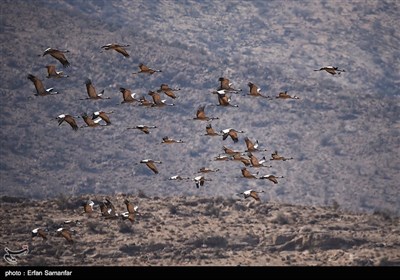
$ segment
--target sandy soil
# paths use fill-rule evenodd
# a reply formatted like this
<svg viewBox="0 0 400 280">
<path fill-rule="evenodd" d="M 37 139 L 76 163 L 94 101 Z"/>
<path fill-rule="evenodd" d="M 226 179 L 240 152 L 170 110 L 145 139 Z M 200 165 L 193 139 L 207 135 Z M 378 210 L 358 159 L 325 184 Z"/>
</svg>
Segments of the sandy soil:
<svg viewBox="0 0 400 280">
<path fill-rule="evenodd" d="M 40 201 L 27 201 L 19 198 L 3 197 L 0 208 L 2 215 L 0 231 L 2 238 L 1 245 L 14 250 L 21 249 L 23 245 L 29 245 L 29 254 L 17 257 L 17 265 L 26 266 L 203 266 L 383 266 L 400 265 L 400 235 L 399 218 L 392 217 L 386 213 L 364 214 L 346 213 L 335 207 L 326 208 L 270 203 L 241 198 L 236 199 L 185 197 L 173 197 L 167 198 L 147 197 L 143 192 L 136 196 L 116 195 L 110 198 L 118 213 L 126 211 L 125 198 L 139 206 L 139 214 L 133 223 L 122 218 L 106 219 L 100 213 L 99 204 L 104 200 L 105 196 L 94 196 L 90 197 L 95 203 L 94 212 L 90 214 L 83 213 L 82 203 L 89 197 L 60 197 L 54 200 Z M 73 242 L 69 242 L 55 231 L 60 227 L 74 229 Z M 31 237 L 31 230 L 38 227 L 48 229 L 48 237 L 45 241 L 40 237 Z M 64 224 L 64 220 L 80 221 L 76 224 Z"/>
</svg>

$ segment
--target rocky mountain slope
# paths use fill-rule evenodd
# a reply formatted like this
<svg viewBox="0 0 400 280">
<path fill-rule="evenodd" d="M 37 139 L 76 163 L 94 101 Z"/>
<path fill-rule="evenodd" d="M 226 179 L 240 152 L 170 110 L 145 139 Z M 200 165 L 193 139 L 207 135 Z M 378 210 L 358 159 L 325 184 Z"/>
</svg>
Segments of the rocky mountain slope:
<svg viewBox="0 0 400 280">
<path fill-rule="evenodd" d="M 267 202 L 314 206 L 329 206 L 338 204 L 342 209 L 359 212 L 384 212 L 397 217 L 400 210 L 399 109 L 400 35 L 398 30 L 399 4 L 395 1 L 350 2 L 322 1 L 148 1 L 1 1 L 1 55 L 2 75 L 0 111 L 0 163 L 1 195 L 41 199 L 85 195 L 138 194 L 141 190 L 150 196 L 165 197 L 184 196 L 233 198 L 236 193 L 252 188 L 265 190 L 262 199 Z M 270 162 L 271 168 L 247 168 L 260 176 L 269 173 L 284 176 L 277 185 L 264 180 L 243 179 L 240 169 L 244 166 L 236 161 L 220 162 L 214 160 L 225 146 L 244 152 L 246 136 L 259 142 L 267 151 L 256 152 L 257 157 L 269 159 L 273 150 L 294 159 L 286 162 Z M 155 108 L 124 104 L 118 87 L 125 87 L 149 99 L 148 91 L 158 89 L 162 83 L 181 89 L 174 100 L 165 96 L 168 102 L 176 105 Z M 62 113 L 76 115 L 97 110 L 111 111 L 112 125 L 98 128 L 82 128 L 75 132 L 65 123 L 59 126 L 55 118 Z M 206 122 L 193 120 L 199 105 L 206 105 L 207 115 L 220 117 L 210 123 L 217 131 L 231 127 L 244 131 L 237 143 L 217 137 L 204 137 Z M 210 93 L 218 87 L 220 77 L 226 77 L 243 92 L 230 95 L 236 107 L 211 106 L 217 103 L 216 95 Z M 178 174 L 192 179 L 203 166 L 221 169 L 216 173 L 205 174 L 211 181 L 198 190 L 193 181 L 171 182 L 168 177 Z M 61 94 L 36 97 L 33 85 L 26 77 L 29 73 L 41 78 L 47 87 L 54 87 Z M 66 49 L 71 66 L 63 70 L 58 61 L 49 56 L 40 56 L 47 47 Z M 99 92 L 104 89 L 105 100 L 81 100 L 87 97 L 84 82 L 89 77 Z M 101 51 L 101 46 L 112 42 L 130 45 L 128 59 L 113 51 Z M 46 64 L 53 64 L 70 76 L 64 79 L 46 79 Z M 248 96 L 248 82 L 256 83 L 271 100 Z M 139 162 L 144 158 L 160 159 L 159 174 L 154 174 Z M 134 75 L 140 62 L 163 71 L 152 75 Z M 326 65 L 334 65 L 347 70 L 339 75 L 312 71 Z M 157 125 L 150 135 L 126 128 L 139 124 Z M 301 98 L 297 100 L 281 100 L 274 97 L 282 90 Z M 186 143 L 166 145 L 160 143 L 164 136 L 181 139 Z M 84 124 L 81 118 L 77 120 L 80 126 Z"/>
</svg>

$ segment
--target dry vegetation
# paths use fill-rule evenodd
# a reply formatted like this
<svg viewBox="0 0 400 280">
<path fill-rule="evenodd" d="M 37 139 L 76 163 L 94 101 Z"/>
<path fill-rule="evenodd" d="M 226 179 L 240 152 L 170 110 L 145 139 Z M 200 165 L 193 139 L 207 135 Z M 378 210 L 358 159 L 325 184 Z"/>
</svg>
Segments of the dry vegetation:
<svg viewBox="0 0 400 280">
<path fill-rule="evenodd" d="M 139 215 L 134 223 L 118 218 L 114 220 L 106 219 L 101 215 L 97 204 L 105 198 L 101 196 L 91 196 L 96 203 L 95 212 L 91 214 L 82 214 L 83 207 L 78 206 L 86 201 L 87 197 L 60 198 L 46 201 L 20 201 L 16 198 L 3 197 L 0 210 L 4 214 L 0 231 L 3 245 L 16 249 L 24 244 L 28 244 L 30 251 L 28 255 L 18 257 L 18 265 L 39 266 L 179 266 L 217 265 L 228 266 L 359 266 L 400 265 L 399 218 L 380 213 L 370 214 L 354 214 L 330 207 L 306 207 L 273 203 L 258 202 L 242 199 L 181 197 L 169 198 L 128 196 L 120 194 L 109 198 L 119 212 L 127 211 L 123 202 L 126 198 L 140 206 Z M 62 237 L 55 235 L 58 227 L 65 227 L 77 230 L 73 235 L 74 243 L 70 244 Z M 37 237 L 32 238 L 30 230 L 37 227 L 49 229 L 47 241 Z M 79 221 L 78 225 L 72 226 L 62 224 L 66 220 Z M 22 220 L 31 222 L 21 224 Z M 9 221 L 5 227 L 4 221 Z"/>
</svg>

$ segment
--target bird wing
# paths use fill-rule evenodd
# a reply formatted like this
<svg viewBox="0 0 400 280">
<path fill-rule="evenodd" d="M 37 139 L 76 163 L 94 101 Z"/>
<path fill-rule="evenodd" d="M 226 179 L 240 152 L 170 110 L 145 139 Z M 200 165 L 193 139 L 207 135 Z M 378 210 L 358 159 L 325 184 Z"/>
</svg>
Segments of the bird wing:
<svg viewBox="0 0 400 280">
<path fill-rule="evenodd" d="M 250 150 L 254 150 L 254 145 L 252 141 L 247 137 L 246 136 L 245 141 L 247 148 L 247 150 L 252 151 Z"/>
<path fill-rule="evenodd" d="M 170 90 L 164 90 L 164 93 L 168 96 L 174 99 L 176 98 L 176 96 L 173 92 L 173 91 L 169 89 Z"/>
<path fill-rule="evenodd" d="M 198 119 L 204 119 L 206 118 L 205 111 L 204 113 L 205 106 L 200 106 L 197 111 L 196 115 Z"/>
<path fill-rule="evenodd" d="M 119 46 L 115 48 L 115 52 L 116 51 L 122 54 L 123 55 L 125 56 L 123 57 L 128 57 L 130 56 L 124 48 L 120 46 Z"/>
<path fill-rule="evenodd" d="M 151 69 L 145 65 L 143 64 L 142 63 L 139 67 L 142 72 L 149 72 Z"/>
<path fill-rule="evenodd" d="M 47 93 L 41 80 L 36 77 L 36 76 L 29 74 L 28 77 L 28 79 L 32 81 L 34 85 L 38 95 L 42 95 Z"/>
<path fill-rule="evenodd" d="M 228 133 L 231 138 L 235 143 L 238 142 L 238 137 L 236 132 L 231 130 L 232 131 L 228 131 L 230 132 Z"/>
<path fill-rule="evenodd" d="M 104 112 L 100 112 L 99 116 L 101 116 L 99 117 L 107 123 L 107 124 L 111 124 L 111 122 L 108 115 Z"/>
<path fill-rule="evenodd" d="M 71 66 L 70 65 L 70 64 L 63 53 L 60 51 L 56 50 L 51 52 L 50 51 L 50 55 L 54 57 L 56 59 L 65 67 Z"/>
<path fill-rule="evenodd" d="M 160 105 L 158 104 L 162 104 L 161 98 L 159 94 L 155 92 L 154 91 L 152 95 L 151 95 L 153 99 L 153 101 L 154 103 Z"/>
<path fill-rule="evenodd" d="M 78 126 L 75 120 L 72 116 L 68 115 L 66 116 L 65 116 L 64 120 L 75 130 L 79 129 L 78 128 Z"/>
<path fill-rule="evenodd" d="M 134 101 L 134 98 L 132 97 L 132 93 L 129 89 L 121 88 L 120 89 L 121 93 L 122 91 L 124 101 Z"/>
<path fill-rule="evenodd" d="M 89 79 L 86 81 L 86 85 L 87 93 L 90 99 L 91 98 L 95 98 L 99 96 L 97 94 L 95 88 L 90 80 Z"/>
<path fill-rule="evenodd" d="M 274 183 L 277 184 L 278 182 L 276 178 L 274 177 L 269 177 L 268 179 Z"/>
<path fill-rule="evenodd" d="M 260 201 L 260 199 L 257 193 L 253 191 L 251 193 L 250 191 L 250 196 L 256 200 L 256 201 Z"/>
<path fill-rule="evenodd" d="M 146 165 L 156 174 L 160 173 L 159 172 L 157 168 L 153 162 L 147 162 Z"/>
</svg>

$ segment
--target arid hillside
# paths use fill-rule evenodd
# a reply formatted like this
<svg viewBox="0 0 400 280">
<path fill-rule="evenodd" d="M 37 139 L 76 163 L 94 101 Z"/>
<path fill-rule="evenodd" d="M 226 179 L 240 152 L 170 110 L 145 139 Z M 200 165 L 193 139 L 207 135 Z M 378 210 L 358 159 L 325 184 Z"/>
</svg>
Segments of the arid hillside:
<svg viewBox="0 0 400 280">
<path fill-rule="evenodd" d="M 268 224 L 278 212 L 287 210 L 276 205 L 287 204 L 307 207 L 310 215 L 307 219 L 317 219 L 312 209 L 337 205 L 341 210 L 359 214 L 386 213 L 392 218 L 400 214 L 399 184 L 400 180 L 400 118 L 399 81 L 400 63 L 399 3 L 395 1 L 101 1 L 17 1 L 0 1 L 1 21 L 1 58 L 2 82 L 0 86 L 0 195 L 38 200 L 35 205 L 47 200 L 86 195 L 111 196 L 118 194 L 137 195 L 141 192 L 160 199 L 147 203 L 165 205 L 176 203 L 187 209 L 177 197 L 191 197 L 198 209 L 176 214 L 179 219 L 193 216 L 203 220 L 202 198 L 211 203 L 219 197 L 228 201 L 247 189 L 265 190 L 261 198 L 266 204 L 246 211 L 263 211 L 273 205 L 275 213 L 263 217 Z M 227 237 L 221 252 L 224 257 L 232 244 L 256 245 L 267 244 L 280 247 L 289 242 L 296 244 L 308 236 L 291 233 L 277 244 L 274 236 L 265 234 L 271 229 L 254 223 L 253 239 L 244 241 L 245 233 L 234 242 Z M 121 104 L 120 86 L 152 101 L 149 91 L 157 91 L 163 83 L 180 90 L 174 92 L 177 98 L 173 99 L 161 92 L 161 98 L 174 106 L 140 106 L 139 102 Z M 110 113 L 111 126 L 85 127 L 82 117 L 75 118 L 79 128 L 76 132 L 65 122 L 60 125 L 55 118 L 61 114 L 79 116 L 101 110 Z M 259 149 L 253 153 L 259 161 L 265 157 L 267 167 L 246 166 L 240 160 L 216 161 L 218 155 L 225 155 L 224 146 L 238 152 L 248 159 L 245 137 L 259 144 Z M 219 106 L 216 92 L 221 77 L 229 78 L 233 87 L 243 89 L 237 93 L 229 93 L 230 103 L 237 106 Z M 53 87 L 60 94 L 36 97 L 33 83 L 26 78 L 29 73 L 42 80 L 46 88 Z M 236 143 L 230 138 L 204 136 L 208 123 L 218 132 L 231 127 L 241 132 Z M 136 241 L 129 240 L 115 249 L 118 256 L 135 255 L 141 248 Z M 42 54 L 48 47 L 70 51 L 65 54 L 71 65 L 65 68 L 54 57 Z M 90 78 L 98 93 L 104 89 L 103 100 L 87 100 L 85 81 Z M 100 47 L 110 43 L 128 44 L 129 57 Z M 207 182 L 197 189 L 193 179 L 203 166 L 219 171 L 204 174 Z M 67 78 L 48 78 L 45 66 L 53 63 Z M 219 119 L 207 121 L 194 120 L 199 105 L 205 105 L 205 115 Z M 162 71 L 151 74 L 137 74 L 139 62 Z M 332 64 L 346 71 L 333 76 L 325 71 L 313 71 Z M 268 98 L 249 95 L 249 82 L 255 83 Z M 144 158 L 157 160 L 158 175 L 154 173 L 141 162 Z M 196 243 L 207 234 L 185 238 L 184 242 L 194 242 L 192 250 L 206 250 Z M 157 126 L 148 134 L 130 128 L 141 124 Z M 268 174 L 282 176 L 277 184 L 258 178 Z M 239 216 L 229 216 L 226 222 L 245 227 L 245 221 L 238 221 Z M 273 151 L 292 160 L 284 161 L 270 161 Z M 300 99 L 280 99 L 275 96 L 284 91 Z M 258 179 L 246 179 L 240 171 L 244 167 Z M 164 136 L 184 141 L 171 144 L 161 143 Z M 157 208 L 161 218 L 170 216 L 170 210 Z M 102 243 L 101 239 L 81 237 L 87 242 Z M 175 175 L 190 178 L 182 181 L 168 180 Z M 324 217 L 324 226 L 334 226 L 330 218 Z M 314 242 L 324 242 L 325 235 L 321 234 Z M 353 245 L 370 244 L 362 237 L 356 237 L 363 241 Z M 111 237 L 114 231 L 107 229 L 103 235 Z M 33 219 L 26 224 L 36 224 L 35 214 L 31 213 Z M 155 247 L 169 243 L 157 241 Z M 120 233 L 121 241 L 128 235 Z M 118 223 L 112 225 L 118 231 Z"/>
<path fill-rule="evenodd" d="M 345 212 L 336 207 L 321 207 L 299 206 L 279 203 L 270 203 L 241 198 L 229 199 L 222 197 L 209 198 L 189 197 L 147 197 L 144 192 L 136 196 L 116 195 L 112 197 L 90 196 L 94 203 L 94 212 L 82 214 L 83 209 L 82 205 L 89 197 L 61 197 L 53 200 L 39 201 L 30 201 L 9 197 L 2 197 L 0 209 L 3 214 L 0 225 L 1 245 L 15 251 L 26 245 L 29 250 L 28 254 L 15 256 L 15 265 L 36 267 L 41 266 L 237 266 L 400 266 L 400 234 L 399 219 L 382 212 L 373 214 L 357 214 Z M 113 205 L 118 216 L 113 219 L 100 214 L 99 205 L 105 202 L 106 197 Z M 121 219 L 121 213 L 128 210 L 124 203 L 126 199 L 138 208 L 133 222 Z M 57 233 L 59 228 L 67 229 L 71 232 L 71 242 Z M 32 237 L 31 231 L 38 228 L 46 231 L 46 240 L 39 236 Z M 11 265 L 3 262 L 4 267 Z"/>
</svg>

